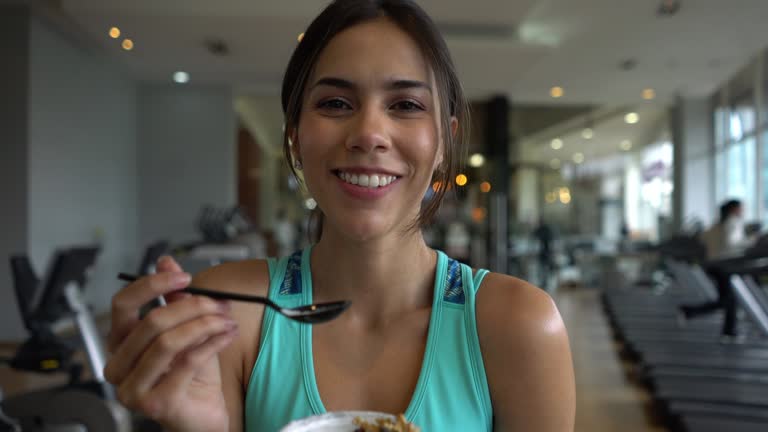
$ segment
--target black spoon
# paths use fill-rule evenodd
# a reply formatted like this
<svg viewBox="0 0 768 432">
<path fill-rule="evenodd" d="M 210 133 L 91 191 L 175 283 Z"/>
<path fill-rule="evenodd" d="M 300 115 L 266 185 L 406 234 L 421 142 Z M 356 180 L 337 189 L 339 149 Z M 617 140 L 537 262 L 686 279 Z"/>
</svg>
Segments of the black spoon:
<svg viewBox="0 0 768 432">
<path fill-rule="evenodd" d="M 187 287 L 179 291 L 197 295 L 204 295 L 215 299 L 240 301 L 260 303 L 272 308 L 279 313 L 289 318 L 302 323 L 315 324 L 326 322 L 334 319 L 343 312 L 351 305 L 351 301 L 342 301 L 323 303 L 301 306 L 293 308 L 284 308 L 265 297 L 218 291 L 193 287 Z M 137 280 L 137 276 L 124 273 L 118 273 L 118 279 L 129 282 Z M 164 300 L 160 300 L 158 304 L 164 304 Z"/>
</svg>

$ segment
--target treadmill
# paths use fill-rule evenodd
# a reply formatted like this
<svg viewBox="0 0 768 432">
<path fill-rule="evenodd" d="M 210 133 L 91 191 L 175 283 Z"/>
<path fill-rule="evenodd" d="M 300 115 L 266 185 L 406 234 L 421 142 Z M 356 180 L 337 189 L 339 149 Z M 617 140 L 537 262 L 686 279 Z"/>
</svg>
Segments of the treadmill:
<svg viewBox="0 0 768 432">
<path fill-rule="evenodd" d="M 696 278 L 694 273 L 685 271 L 685 266 L 673 264 L 678 282 L 689 283 L 677 292 L 657 295 L 649 291 L 625 293 L 613 292 L 604 296 L 604 303 L 620 340 L 630 347 L 629 351 L 639 360 L 659 406 L 678 430 L 696 431 L 725 430 L 768 431 L 768 361 L 765 340 L 752 340 L 742 344 L 719 344 L 716 337 L 720 330 L 718 321 L 710 317 L 709 324 L 698 324 L 696 329 L 679 329 L 674 325 L 675 307 L 669 307 L 682 300 L 706 296 L 706 291 L 691 292 Z M 742 329 L 766 337 L 768 333 L 768 298 L 753 278 L 736 274 L 733 278 L 734 291 L 740 304 L 754 322 L 742 325 Z M 743 272 L 765 269 L 765 261 L 744 260 Z M 710 329 L 711 335 L 705 335 L 706 328 Z M 707 429 L 704 425 L 717 425 Z"/>
</svg>

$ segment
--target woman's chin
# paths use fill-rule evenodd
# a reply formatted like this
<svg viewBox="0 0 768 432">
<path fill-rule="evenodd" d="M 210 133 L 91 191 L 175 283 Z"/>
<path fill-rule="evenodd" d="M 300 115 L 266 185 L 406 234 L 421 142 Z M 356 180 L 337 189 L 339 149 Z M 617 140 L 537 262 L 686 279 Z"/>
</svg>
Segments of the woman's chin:
<svg viewBox="0 0 768 432">
<path fill-rule="evenodd" d="M 371 217 L 365 217 L 339 225 L 339 234 L 351 241 L 356 242 L 364 242 L 383 237 L 397 230 L 394 224 L 381 218 Z"/>
</svg>

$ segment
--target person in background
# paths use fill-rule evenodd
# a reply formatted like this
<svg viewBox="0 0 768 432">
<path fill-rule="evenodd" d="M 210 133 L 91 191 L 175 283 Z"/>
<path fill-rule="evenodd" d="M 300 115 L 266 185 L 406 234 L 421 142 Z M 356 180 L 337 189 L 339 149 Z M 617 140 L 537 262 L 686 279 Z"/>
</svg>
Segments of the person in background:
<svg viewBox="0 0 768 432">
<path fill-rule="evenodd" d="M 701 234 L 701 239 L 706 249 L 706 256 L 708 263 L 705 267 L 706 271 L 714 281 L 718 291 L 718 299 L 698 304 L 688 305 L 682 305 L 679 310 L 679 319 L 683 323 L 689 319 L 723 309 L 725 314 L 722 330 L 722 334 L 727 337 L 733 337 L 737 336 L 736 322 L 737 304 L 730 281 L 730 275 L 717 266 L 713 261 L 734 256 L 744 252 L 751 242 L 745 233 L 745 224 L 743 220 L 743 207 L 740 200 L 730 200 L 720 205 L 720 217 L 718 222 Z"/>
</svg>

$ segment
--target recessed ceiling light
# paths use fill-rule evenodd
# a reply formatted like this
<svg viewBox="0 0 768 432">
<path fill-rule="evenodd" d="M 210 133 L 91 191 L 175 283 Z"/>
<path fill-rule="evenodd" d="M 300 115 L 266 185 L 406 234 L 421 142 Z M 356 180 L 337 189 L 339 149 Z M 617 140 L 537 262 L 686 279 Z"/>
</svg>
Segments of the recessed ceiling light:
<svg viewBox="0 0 768 432">
<path fill-rule="evenodd" d="M 651 88 L 647 88 L 642 91 L 642 98 L 646 100 L 651 100 L 655 98 L 656 94 L 655 95 L 655 90 Z"/>
<path fill-rule="evenodd" d="M 620 148 L 625 151 L 627 151 L 631 150 L 632 146 L 632 142 L 629 140 L 622 140 L 620 144 Z"/>
<path fill-rule="evenodd" d="M 134 48 L 134 44 L 132 40 L 127 38 L 123 40 L 122 44 L 122 48 L 127 51 L 129 51 L 133 49 Z"/>
<path fill-rule="evenodd" d="M 559 98 L 563 96 L 564 92 L 563 88 L 558 86 L 557 86 L 550 88 L 550 93 L 551 97 L 555 98 Z"/>
<path fill-rule="evenodd" d="M 552 149 L 557 150 L 561 149 L 563 146 L 563 142 L 560 138 L 556 138 L 552 140 L 550 144 Z"/>
<path fill-rule="evenodd" d="M 112 27 L 109 31 L 109 36 L 114 39 L 116 39 L 120 37 L 121 33 L 120 29 L 117 27 Z"/>
<path fill-rule="evenodd" d="M 625 122 L 628 124 L 634 124 L 638 123 L 639 119 L 639 115 L 638 114 L 634 112 L 630 112 L 625 115 Z"/>
<path fill-rule="evenodd" d="M 584 155 L 581 153 L 575 153 L 573 156 L 573 160 L 576 164 L 580 164 L 584 162 Z"/>
<path fill-rule="evenodd" d="M 469 165 L 474 168 L 478 168 L 483 166 L 485 161 L 484 156 L 481 154 L 478 153 L 471 155 L 469 159 Z"/>
<path fill-rule="evenodd" d="M 173 78 L 173 79 L 176 83 L 183 84 L 188 82 L 190 77 L 188 73 L 183 71 L 178 71 L 174 73 Z"/>
<path fill-rule="evenodd" d="M 585 139 L 592 139 L 594 135 L 594 132 L 592 128 L 586 127 L 588 128 L 583 129 L 582 133 L 582 137 Z"/>
</svg>

